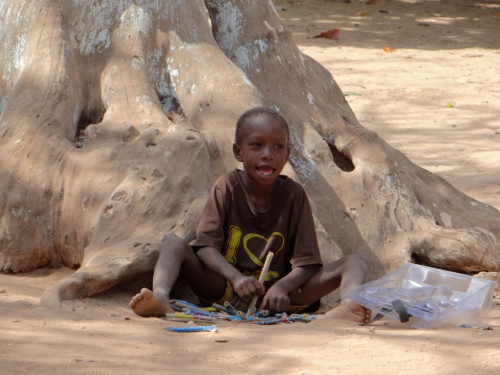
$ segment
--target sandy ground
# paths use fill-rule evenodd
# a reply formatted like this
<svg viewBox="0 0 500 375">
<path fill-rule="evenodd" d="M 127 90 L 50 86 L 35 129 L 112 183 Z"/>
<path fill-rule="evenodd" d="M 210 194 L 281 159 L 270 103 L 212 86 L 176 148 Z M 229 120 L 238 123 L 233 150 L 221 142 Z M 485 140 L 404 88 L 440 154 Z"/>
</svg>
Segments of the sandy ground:
<svg viewBox="0 0 500 375">
<path fill-rule="evenodd" d="M 341 321 L 272 326 L 223 323 L 218 325 L 218 333 L 175 333 L 166 331 L 165 327 L 183 325 L 155 318 L 145 319 L 135 316 L 127 305 L 133 292 L 111 291 L 94 298 L 64 302 L 61 312 L 50 311 L 38 305 L 39 297 L 47 287 L 73 271 L 65 268 L 56 270 L 43 269 L 21 275 L 0 275 L 0 374 L 151 374 L 155 373 L 280 374 L 500 374 L 500 305 L 493 309 L 490 331 L 477 328 L 446 327 L 432 330 L 416 330 L 386 318 L 369 327 Z M 346 97 L 363 125 L 375 131 L 419 165 L 441 175 L 458 188 L 477 199 L 500 209 L 500 41 L 500 19 L 491 15 L 500 12 L 500 2 L 487 0 L 423 1 L 367 1 L 276 0 L 280 15 L 285 19 L 301 49 L 329 69 L 344 92 L 359 94 Z M 310 38 L 332 28 L 340 30 L 339 40 Z M 394 52 L 384 52 L 384 47 L 394 48 Z"/>
<path fill-rule="evenodd" d="M 406 154 L 413 162 L 448 179 L 453 185 L 474 198 L 500 209 L 500 41 L 497 36 L 500 31 L 500 19 L 491 16 L 500 12 L 500 1 L 451 1 L 382 1 L 372 0 L 375 4 L 369 5 L 367 1 L 353 0 L 349 3 L 338 0 L 297 1 L 281 0 L 274 2 L 284 9 L 280 13 L 286 20 L 301 50 L 314 58 L 329 70 L 344 92 L 360 94 L 347 96 L 348 101 L 363 126 L 375 131 L 390 144 Z M 338 40 L 310 38 L 335 28 L 341 32 Z M 383 47 L 393 48 L 394 52 L 385 52 Z"/>
</svg>

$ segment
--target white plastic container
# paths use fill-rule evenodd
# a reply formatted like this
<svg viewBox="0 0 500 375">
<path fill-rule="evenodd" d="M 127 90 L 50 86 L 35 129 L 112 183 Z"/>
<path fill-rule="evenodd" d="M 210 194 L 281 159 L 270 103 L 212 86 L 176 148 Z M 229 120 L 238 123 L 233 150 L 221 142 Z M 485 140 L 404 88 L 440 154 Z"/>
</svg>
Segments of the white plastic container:
<svg viewBox="0 0 500 375">
<path fill-rule="evenodd" d="M 400 321 L 400 316 L 392 302 L 400 299 L 409 317 L 408 325 L 417 328 L 434 328 L 446 324 L 463 325 L 480 325 L 489 323 L 492 306 L 493 293 L 495 285 L 493 281 L 429 267 L 408 263 L 391 273 L 381 278 L 361 286 L 347 293 L 345 297 L 375 312 Z"/>
</svg>

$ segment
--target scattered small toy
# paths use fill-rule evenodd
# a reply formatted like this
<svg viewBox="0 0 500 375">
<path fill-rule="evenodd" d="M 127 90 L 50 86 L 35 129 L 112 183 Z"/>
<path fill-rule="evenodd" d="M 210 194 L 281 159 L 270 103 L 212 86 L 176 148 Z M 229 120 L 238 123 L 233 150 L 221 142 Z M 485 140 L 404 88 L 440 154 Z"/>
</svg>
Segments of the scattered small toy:
<svg viewBox="0 0 500 375">
<path fill-rule="evenodd" d="M 216 330 L 216 326 L 214 325 L 210 325 L 212 326 L 204 326 L 184 327 L 169 327 L 165 328 L 169 331 L 176 332 L 215 332 Z"/>
<path fill-rule="evenodd" d="M 196 324 L 196 326 L 186 327 L 166 327 L 167 330 L 175 332 L 214 332 L 217 328 L 213 324 L 217 321 L 249 322 L 249 324 L 266 325 L 272 325 L 284 323 L 293 323 L 297 322 L 308 323 L 315 319 L 316 315 L 300 314 L 295 314 L 287 315 L 286 313 L 276 314 L 273 316 L 268 316 L 269 312 L 266 310 L 260 310 L 247 317 L 245 312 L 237 311 L 230 303 L 226 302 L 224 306 L 214 303 L 212 307 L 206 308 L 201 308 L 193 304 L 179 300 L 171 300 L 170 305 L 176 312 L 172 314 L 167 312 L 166 319 L 170 321 L 181 322 L 187 323 L 191 322 Z"/>
</svg>

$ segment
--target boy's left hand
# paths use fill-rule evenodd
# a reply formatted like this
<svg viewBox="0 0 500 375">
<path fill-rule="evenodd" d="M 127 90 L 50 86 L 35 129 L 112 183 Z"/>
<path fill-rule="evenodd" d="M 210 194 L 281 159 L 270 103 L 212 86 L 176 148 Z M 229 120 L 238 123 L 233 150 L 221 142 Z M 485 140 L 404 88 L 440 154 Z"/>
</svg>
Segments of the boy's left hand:
<svg viewBox="0 0 500 375">
<path fill-rule="evenodd" d="M 269 310 L 272 312 L 285 312 L 289 310 L 290 300 L 288 294 L 285 288 L 281 287 L 278 282 L 271 287 L 265 295 L 259 310 Z"/>
</svg>

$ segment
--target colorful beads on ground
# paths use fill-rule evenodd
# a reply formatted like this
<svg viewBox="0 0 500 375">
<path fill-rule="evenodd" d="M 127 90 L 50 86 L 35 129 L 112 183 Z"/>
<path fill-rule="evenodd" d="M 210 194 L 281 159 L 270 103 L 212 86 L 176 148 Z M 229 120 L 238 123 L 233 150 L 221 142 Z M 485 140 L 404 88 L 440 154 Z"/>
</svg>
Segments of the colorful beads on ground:
<svg viewBox="0 0 500 375">
<path fill-rule="evenodd" d="M 191 303 L 178 300 L 170 300 L 171 307 L 178 313 L 170 314 L 166 314 L 167 320 L 187 322 L 192 321 L 196 323 L 207 322 L 213 323 L 218 320 L 227 321 L 247 322 L 251 324 L 266 325 L 272 325 L 284 323 L 292 323 L 299 322 L 308 323 L 315 319 L 316 315 L 298 314 L 294 314 L 288 315 L 284 313 L 269 317 L 267 309 L 258 311 L 253 315 L 247 318 L 242 311 L 238 311 L 228 302 L 224 306 L 214 303 L 212 308 L 201 308 Z M 193 330 L 196 331 L 204 331 L 202 330 Z M 186 331 L 178 331 L 181 332 L 188 332 Z"/>
</svg>

